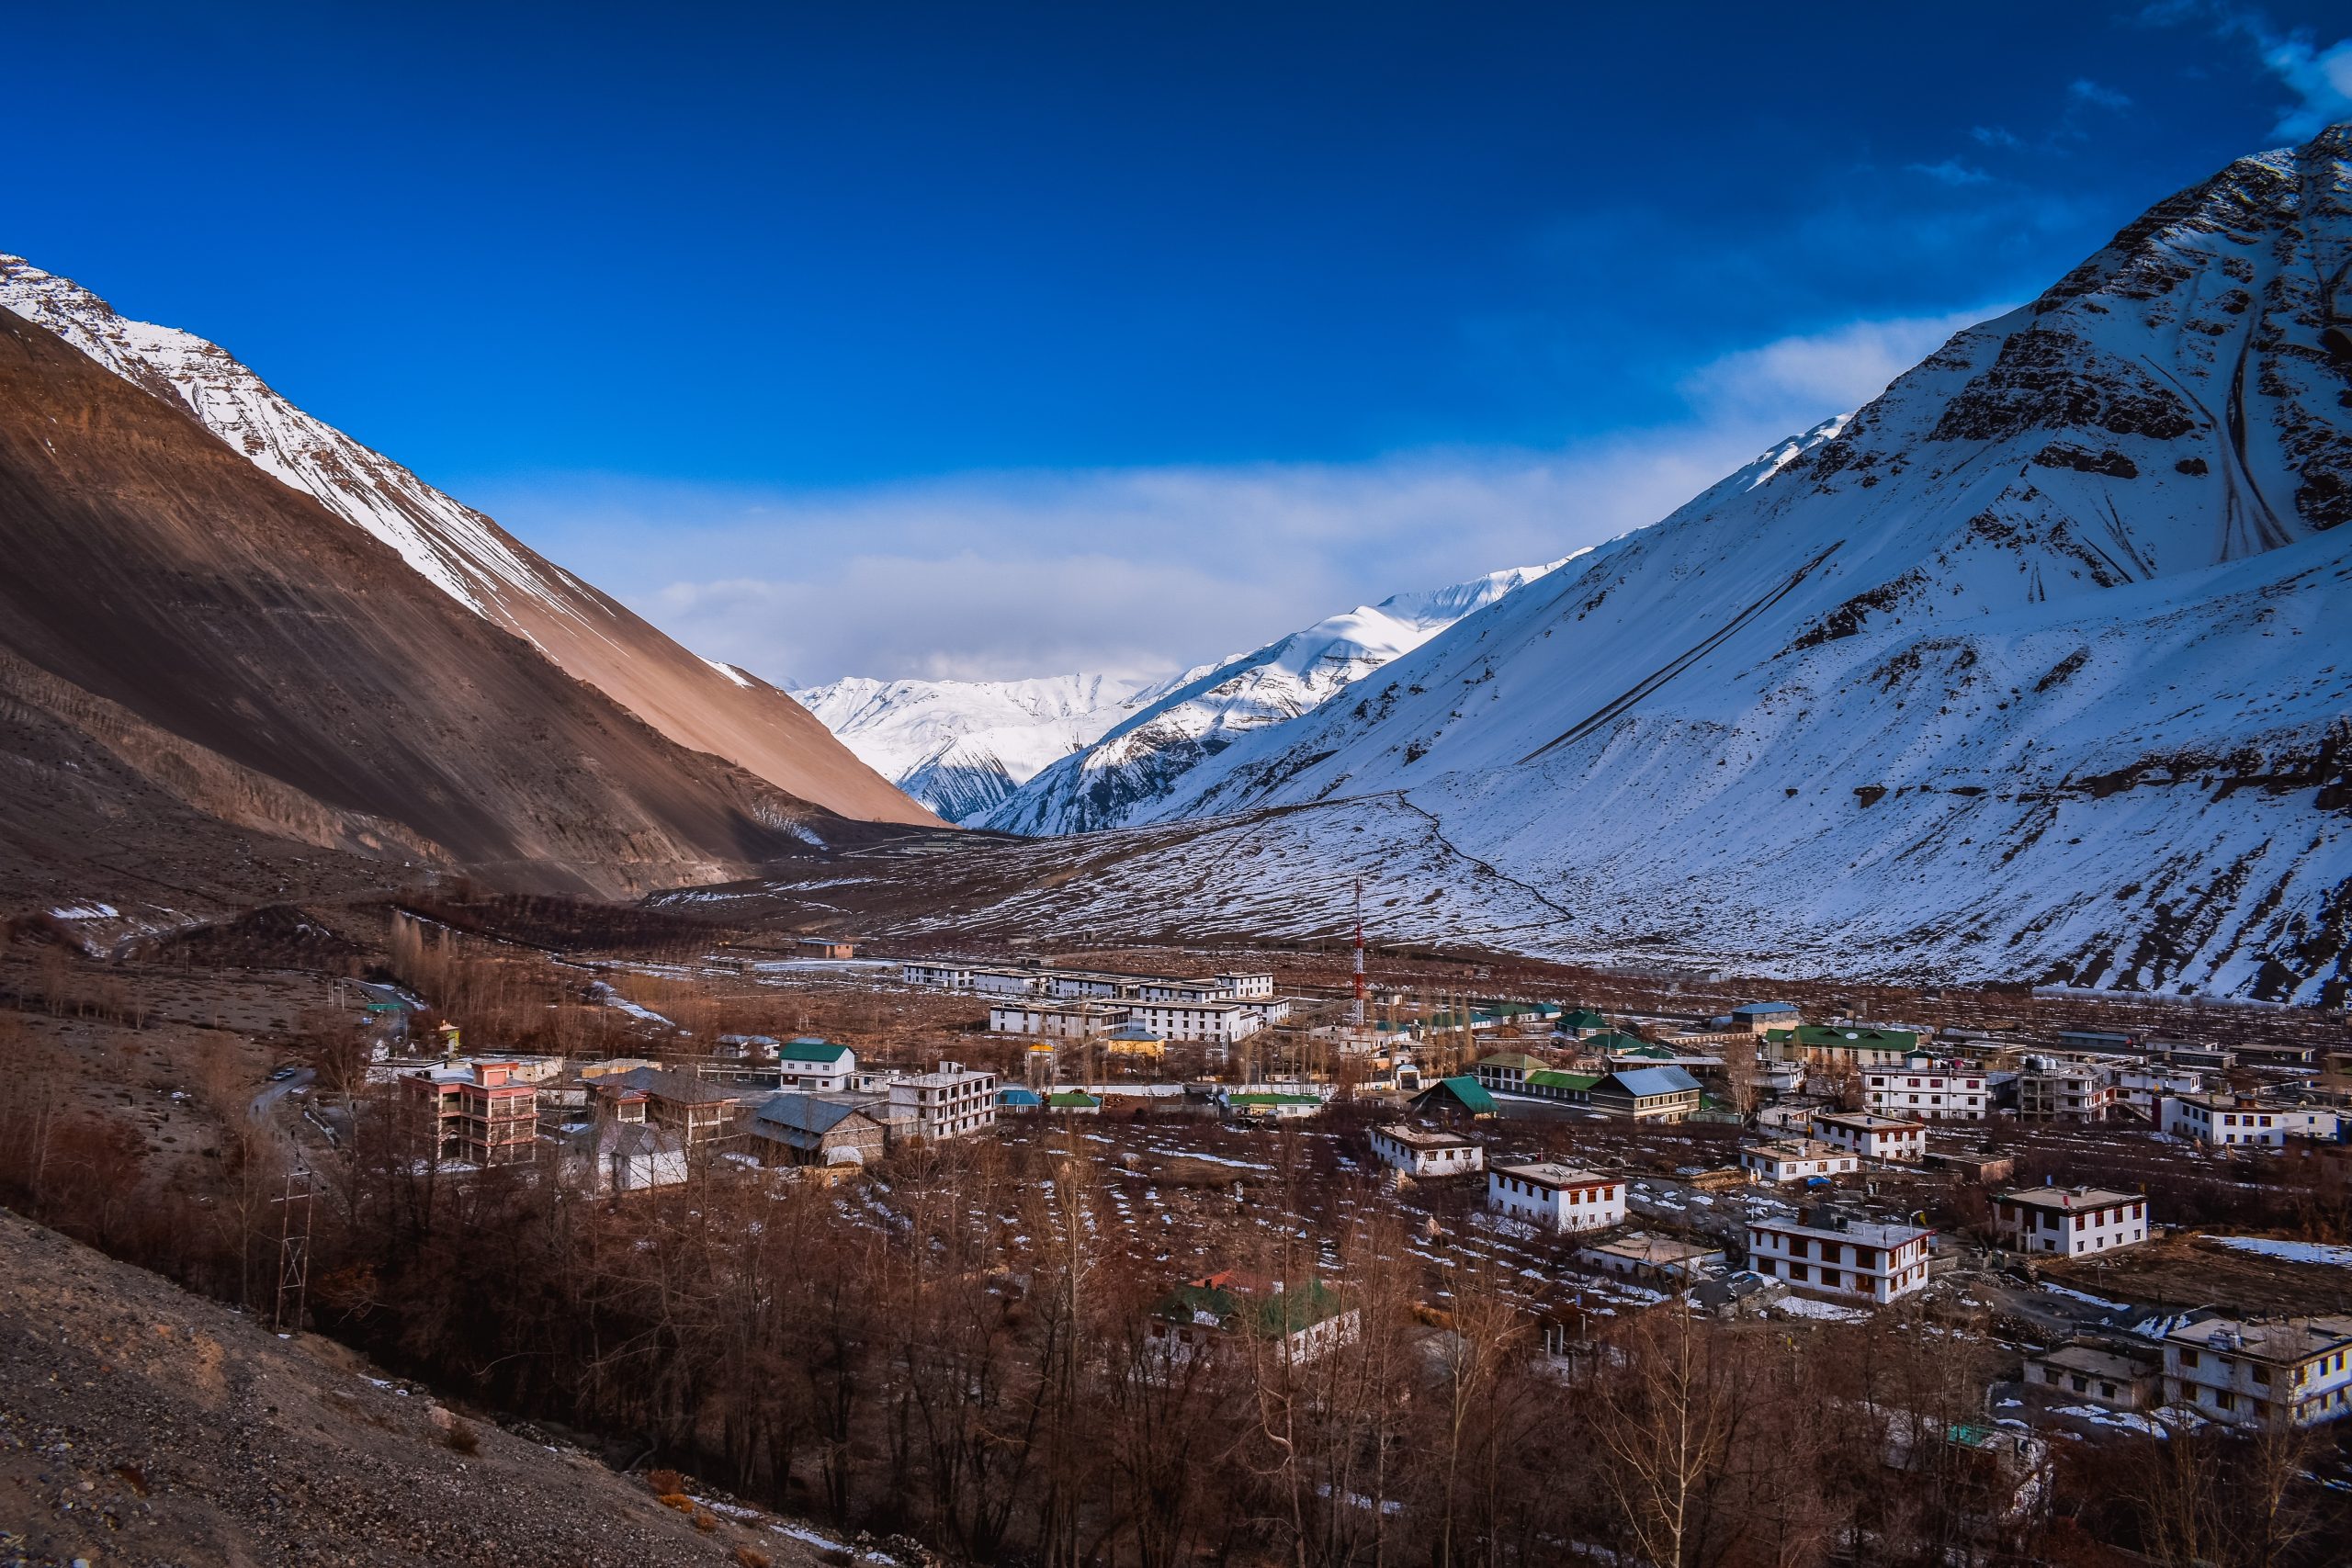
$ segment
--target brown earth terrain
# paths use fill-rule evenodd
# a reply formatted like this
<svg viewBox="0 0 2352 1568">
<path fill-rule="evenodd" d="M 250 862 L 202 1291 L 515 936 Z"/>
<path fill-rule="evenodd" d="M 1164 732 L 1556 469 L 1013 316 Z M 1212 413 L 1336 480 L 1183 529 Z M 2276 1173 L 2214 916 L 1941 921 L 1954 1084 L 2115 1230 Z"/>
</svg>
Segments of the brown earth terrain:
<svg viewBox="0 0 2352 1568">
<path fill-rule="evenodd" d="M 583 1451 L 460 1416 L 417 1387 L 379 1376 L 359 1357 L 321 1337 L 278 1338 L 253 1321 L 0 1210 L 0 1563 L 246 1568 L 263 1565 L 572 1565 L 807 1564 L 820 1560 L 755 1515 L 700 1510 L 708 1529 Z"/>
</svg>

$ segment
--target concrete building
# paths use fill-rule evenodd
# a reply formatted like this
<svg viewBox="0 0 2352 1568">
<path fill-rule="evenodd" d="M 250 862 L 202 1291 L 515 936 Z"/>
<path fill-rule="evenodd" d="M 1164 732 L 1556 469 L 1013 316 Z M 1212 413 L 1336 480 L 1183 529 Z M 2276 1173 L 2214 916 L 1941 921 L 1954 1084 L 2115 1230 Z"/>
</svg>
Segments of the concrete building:
<svg viewBox="0 0 2352 1568">
<path fill-rule="evenodd" d="M 1840 1300 L 1884 1303 L 1925 1288 L 1928 1275 L 1928 1252 L 1933 1232 L 1913 1226 L 1854 1221 L 1838 1214 L 1814 1213 L 1805 1222 L 1785 1219 L 1757 1219 L 1747 1222 L 1748 1266 L 1759 1274 L 1782 1280 L 1793 1291 Z"/>
<path fill-rule="evenodd" d="M 1104 1034 L 1131 1024 L 1131 1010 L 1126 1005 L 1096 1001 L 1028 999 L 992 1001 L 989 1010 L 989 1029 L 993 1032 L 1080 1040 Z"/>
<path fill-rule="evenodd" d="M 1602 1229 L 1623 1224 L 1626 1213 L 1626 1190 L 1623 1179 L 1549 1162 L 1496 1167 L 1489 1172 L 1487 1207 L 1495 1213 L 1557 1234 Z"/>
<path fill-rule="evenodd" d="M 796 948 L 802 956 L 832 960 L 847 960 L 854 957 L 856 944 L 850 939 L 825 937 L 802 937 L 797 940 Z"/>
<path fill-rule="evenodd" d="M 485 1167 L 528 1162 L 536 1153 L 537 1086 L 515 1077 L 514 1064 L 502 1059 L 432 1066 L 403 1077 L 413 1110 L 422 1124 L 424 1136 L 435 1160 Z"/>
<path fill-rule="evenodd" d="M 1897 1065 L 1920 1047 L 1920 1034 L 1916 1031 L 1860 1025 L 1799 1025 L 1790 1029 L 1771 1028 L 1764 1033 L 1766 1054 L 1781 1060 L 1801 1060 L 1821 1066 L 1851 1066 L 1858 1068 Z"/>
<path fill-rule="evenodd" d="M 1925 1149 L 1925 1124 L 1916 1120 L 1866 1112 L 1815 1111 L 1811 1118 L 1812 1135 L 1841 1150 L 1871 1160 L 1915 1163 L 1922 1158 Z"/>
<path fill-rule="evenodd" d="M 1671 1237 L 1636 1233 L 1584 1247 L 1574 1255 L 1578 1261 L 1604 1272 L 1635 1280 L 1685 1282 L 1720 1272 L 1727 1262 L 1722 1248 Z"/>
<path fill-rule="evenodd" d="M 1760 1036 L 1772 1029 L 1795 1029 L 1802 1021 L 1802 1012 L 1797 1005 L 1786 1002 L 1750 1002 L 1736 1007 L 1730 1015 L 1732 1027 L 1736 1030 Z"/>
<path fill-rule="evenodd" d="M 907 1134 L 934 1141 L 968 1135 L 995 1125 L 997 1075 L 965 1067 L 962 1064 L 943 1061 L 935 1071 L 891 1079 L 887 1087 L 889 1115 L 904 1123 Z"/>
<path fill-rule="evenodd" d="M 1478 1142 L 1460 1135 L 1396 1124 L 1372 1128 L 1368 1137 L 1374 1157 L 1404 1174 L 1418 1178 L 1474 1173 L 1485 1169 L 1485 1149 Z"/>
<path fill-rule="evenodd" d="M 1529 1074 L 1546 1070 L 1544 1062 L 1523 1053 L 1503 1052 L 1488 1055 L 1475 1065 L 1474 1074 L 1479 1084 L 1490 1093 L 1523 1093 Z"/>
<path fill-rule="evenodd" d="M 2109 1251 L 2145 1241 L 2153 1230 L 2143 1195 L 2084 1187 L 2065 1188 L 2043 1187 L 2020 1189 L 1997 1194 L 1992 1208 L 1993 1232 L 2000 1245 L 2028 1254 L 2072 1257 Z"/>
<path fill-rule="evenodd" d="M 1752 1181 L 1774 1185 L 1854 1173 L 1860 1160 L 1856 1154 L 1814 1138 L 1772 1139 L 1741 1145 L 1738 1164 Z"/>
<path fill-rule="evenodd" d="M 1982 1121 L 1987 1115 L 1991 1095 L 1982 1066 L 1920 1055 L 1908 1057 L 1897 1067 L 1871 1067 L 1863 1073 L 1864 1109 L 1882 1115 L 1931 1121 Z"/>
<path fill-rule="evenodd" d="M 658 1068 L 640 1067 L 597 1077 L 590 1086 L 607 1119 L 627 1122 L 648 1122 L 672 1130 L 690 1155 L 702 1148 L 730 1141 L 736 1134 L 733 1113 L 737 1105 L 759 1091 L 722 1089 L 699 1077 Z"/>
<path fill-rule="evenodd" d="M 1128 1004 L 1128 1021 L 1170 1042 L 1205 1042 L 1229 1044 L 1246 1038 L 1265 1026 L 1265 1014 L 1261 1008 L 1238 1001 L 1224 1000 L 1172 1001 L 1137 1000 Z"/>
<path fill-rule="evenodd" d="M 688 1179 L 688 1161 L 685 1147 L 673 1130 L 646 1122 L 606 1120 L 596 1128 L 590 1161 L 590 1184 L 599 1194 L 650 1190 L 684 1184 Z"/>
<path fill-rule="evenodd" d="M 2172 1095 L 2162 1101 L 2161 1128 L 2165 1133 L 2218 1147 L 2282 1148 L 2288 1134 L 2278 1111 L 2233 1093 Z"/>
<path fill-rule="evenodd" d="M 2162 1384 L 2162 1358 L 2100 1344 L 2079 1342 L 2051 1350 L 2029 1353 L 2024 1359 L 2024 1382 L 2029 1388 L 2052 1400 L 2086 1402 L 2109 1409 L 2137 1411 L 2152 1408 L 2160 1402 Z"/>
<path fill-rule="evenodd" d="M 852 1089 L 857 1077 L 857 1060 L 853 1048 L 811 1037 L 800 1037 L 782 1043 L 776 1048 L 780 1089 L 817 1093 L 842 1092 Z"/>
<path fill-rule="evenodd" d="M 2111 1069 L 2093 1064 L 2052 1064 L 2040 1066 L 2029 1065 L 2018 1077 L 2018 1111 L 2020 1120 L 2098 1122 L 2108 1120 L 2117 1101 L 2117 1088 Z"/>
<path fill-rule="evenodd" d="M 1318 1095 L 1269 1091 L 1226 1092 L 1221 1097 L 1221 1103 L 1227 1113 L 1244 1120 L 1269 1121 L 1305 1119 L 1319 1114 L 1324 1108 L 1324 1101 Z"/>
<path fill-rule="evenodd" d="M 2352 1315 L 2264 1321 L 2215 1317 L 2174 1329 L 2164 1340 L 2163 1397 L 2167 1404 L 2185 1406 L 2206 1418 L 2242 1427 L 2264 1427 L 2279 1420 L 2303 1427 L 2342 1419 L 2352 1410 Z"/>
</svg>

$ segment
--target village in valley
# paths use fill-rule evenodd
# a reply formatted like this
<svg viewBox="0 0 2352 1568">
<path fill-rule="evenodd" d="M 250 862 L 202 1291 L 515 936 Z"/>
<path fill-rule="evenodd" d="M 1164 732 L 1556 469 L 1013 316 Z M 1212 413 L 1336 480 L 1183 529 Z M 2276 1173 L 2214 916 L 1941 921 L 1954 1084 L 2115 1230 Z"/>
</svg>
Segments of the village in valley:
<svg viewBox="0 0 2352 1568">
<path fill-rule="evenodd" d="M 1241 1561 L 1302 1527 L 1335 1543 L 1328 1561 L 1446 1528 L 1520 1543 L 1484 1561 L 1753 1561 L 1767 1529 L 1859 1560 L 2124 1562 L 2099 1552 L 2175 1507 L 2236 1532 L 2256 1484 L 2281 1550 L 2308 1542 L 2351 1479 L 2335 1439 L 2352 1427 L 2352 1045 L 2335 1014 L 2021 987 L 1921 989 L 1637 974 L 1340 941 L 1314 946 L 950 952 L 876 937 L 734 931 L 642 910 L 610 931 L 588 906 L 427 893 L 344 929 L 258 915 L 100 964 L 21 929 L 6 951 L 10 1072 L 51 1096 L 37 1123 L 13 1100 L 1 1172 L 30 1213 L 88 1204 L 105 1168 L 88 1128 L 145 1151 L 147 1197 L 110 1221 L 113 1249 L 156 1259 L 286 1332 L 319 1328 L 458 1388 L 487 1419 L 631 1433 L 686 1508 L 719 1521 L 798 1515 L 819 1539 L 987 1562 L 1053 1533 L 1096 1542 L 1073 1562 Z M 68 1068 L 95 1041 L 119 1052 L 119 1084 Z M 528 1355 L 449 1359 L 476 1337 Z M 1049 1476 L 1067 1512 L 1031 1512 Z"/>
</svg>

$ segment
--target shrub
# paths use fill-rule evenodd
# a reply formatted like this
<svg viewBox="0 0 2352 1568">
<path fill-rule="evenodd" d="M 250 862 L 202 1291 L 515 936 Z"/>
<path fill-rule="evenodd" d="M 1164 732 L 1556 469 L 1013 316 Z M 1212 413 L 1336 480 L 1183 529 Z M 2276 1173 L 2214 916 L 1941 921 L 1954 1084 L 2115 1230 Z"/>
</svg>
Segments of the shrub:
<svg viewBox="0 0 2352 1568">
<path fill-rule="evenodd" d="M 647 1476 L 648 1484 L 656 1495 L 664 1496 L 683 1493 L 685 1488 L 685 1478 L 674 1470 L 663 1468 L 650 1471 Z"/>
<path fill-rule="evenodd" d="M 662 1505 L 674 1510 L 690 1514 L 695 1511 L 695 1506 L 691 1498 L 681 1493 L 661 1494 L 658 1499 Z"/>
<path fill-rule="evenodd" d="M 443 1434 L 443 1441 L 448 1448 L 460 1454 L 472 1455 L 479 1451 L 480 1435 L 476 1428 L 463 1420 L 453 1420 Z"/>
<path fill-rule="evenodd" d="M 740 1568 L 772 1568 L 773 1559 L 766 1553 L 746 1544 L 738 1544 L 733 1551 L 733 1559 Z"/>
</svg>

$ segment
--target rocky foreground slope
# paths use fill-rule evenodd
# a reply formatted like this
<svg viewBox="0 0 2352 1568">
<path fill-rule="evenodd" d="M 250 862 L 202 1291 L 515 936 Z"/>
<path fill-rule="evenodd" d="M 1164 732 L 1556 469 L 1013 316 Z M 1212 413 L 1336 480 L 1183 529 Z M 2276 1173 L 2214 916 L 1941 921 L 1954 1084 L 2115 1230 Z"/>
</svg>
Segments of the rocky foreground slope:
<svg viewBox="0 0 2352 1568">
<path fill-rule="evenodd" d="M 122 318 L 91 291 L 13 256 L 0 254 L 0 307 L 45 328 L 106 369 L 185 412 L 238 456 L 378 540 L 452 602 L 525 639 L 555 663 L 685 748 L 722 757 L 783 791 L 845 817 L 888 822 L 931 823 L 936 820 L 863 764 L 785 693 L 743 671 L 700 659 L 597 589 L 538 556 L 482 514 L 433 488 L 397 463 L 296 407 L 220 346 L 185 332 Z"/>
<path fill-rule="evenodd" d="M 793 1568 L 819 1561 L 804 1545 L 756 1517 L 711 1514 L 708 1532 L 584 1452 L 517 1435 L 442 1408 L 426 1391 L 376 1375 L 368 1364 L 322 1339 L 281 1340 L 243 1317 L 0 1210 L 0 1562 L 233 1568 L 261 1563 L 373 1568 L 577 1564 L 584 1568 L 663 1568 L 764 1562 Z"/>
</svg>

